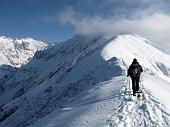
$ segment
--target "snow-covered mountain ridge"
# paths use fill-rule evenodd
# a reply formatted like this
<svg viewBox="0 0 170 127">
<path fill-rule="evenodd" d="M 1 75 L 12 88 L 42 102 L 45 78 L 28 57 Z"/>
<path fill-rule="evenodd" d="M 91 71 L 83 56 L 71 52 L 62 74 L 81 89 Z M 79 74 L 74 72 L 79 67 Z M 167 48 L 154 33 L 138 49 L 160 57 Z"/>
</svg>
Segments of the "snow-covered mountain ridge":
<svg viewBox="0 0 170 127">
<path fill-rule="evenodd" d="M 170 114 L 169 110 L 170 105 L 170 101 L 168 97 L 164 97 L 161 93 L 168 94 L 170 89 L 169 83 L 170 81 L 170 56 L 164 53 L 152 46 L 150 41 L 137 35 L 122 35 L 115 37 L 97 37 L 99 38 L 77 36 L 63 43 L 58 44 L 41 51 L 38 51 L 30 62 L 22 67 L 17 71 L 14 74 L 8 75 L 0 80 L 0 104 L 1 108 L 0 117 L 0 127 L 22 127 L 26 126 L 33 127 L 112 127 L 116 126 L 123 127 L 147 127 L 154 127 L 170 126 Z M 144 95 L 144 99 L 139 101 L 133 101 L 130 92 L 131 91 L 129 81 L 130 81 L 126 76 L 127 67 L 131 64 L 133 58 L 137 58 L 144 69 L 141 79 L 141 85 Z"/>
<path fill-rule="evenodd" d="M 15 67 L 20 67 L 25 64 L 29 62 L 30 60 L 34 55 L 36 51 L 42 50 L 47 47 L 48 44 L 44 42 L 40 41 L 37 41 L 31 38 L 18 39 L 8 38 L 10 37 L 1 36 L 0 39 L 0 65 L 9 65 Z"/>
</svg>

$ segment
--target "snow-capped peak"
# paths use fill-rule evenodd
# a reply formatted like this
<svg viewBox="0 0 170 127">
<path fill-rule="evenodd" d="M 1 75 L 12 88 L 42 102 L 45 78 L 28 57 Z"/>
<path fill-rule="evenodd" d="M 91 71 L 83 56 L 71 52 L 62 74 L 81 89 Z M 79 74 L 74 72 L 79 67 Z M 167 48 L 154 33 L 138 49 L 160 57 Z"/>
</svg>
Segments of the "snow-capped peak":
<svg viewBox="0 0 170 127">
<path fill-rule="evenodd" d="M 167 76 L 170 76 L 170 56 L 167 54 L 166 54 L 160 50 L 155 47 L 153 47 L 153 43 L 150 41 L 137 35 L 120 35 L 108 43 L 103 49 L 101 53 L 101 54 L 105 60 L 108 60 L 112 58 L 112 57 L 116 57 L 121 59 L 127 64 L 126 66 L 130 65 L 132 59 L 137 58 L 143 66 L 144 68 L 153 72 L 153 73 L 157 73 L 161 72 L 165 74 L 165 72 Z"/>
<path fill-rule="evenodd" d="M 1 57 L 0 61 L 0 65 L 10 65 L 15 67 L 19 67 L 25 64 L 34 56 L 35 52 L 44 49 L 48 44 L 46 43 L 41 41 L 37 41 L 31 38 L 18 39 L 8 38 L 10 37 L 1 36 L 0 39 L 0 55 Z"/>
</svg>

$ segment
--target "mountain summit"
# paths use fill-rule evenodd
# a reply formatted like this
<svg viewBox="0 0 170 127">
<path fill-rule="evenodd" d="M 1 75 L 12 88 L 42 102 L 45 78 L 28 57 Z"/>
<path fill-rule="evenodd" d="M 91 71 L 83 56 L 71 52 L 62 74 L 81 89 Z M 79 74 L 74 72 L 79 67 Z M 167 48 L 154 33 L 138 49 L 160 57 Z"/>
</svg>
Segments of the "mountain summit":
<svg viewBox="0 0 170 127">
<path fill-rule="evenodd" d="M 36 52 L 32 60 L 24 66 L 17 70 L 13 73 L 4 77 L 0 81 L 0 106 L 1 110 L 0 115 L 0 127 L 22 127 L 26 126 L 33 127 L 111 127 L 115 126 L 126 127 L 154 127 L 170 126 L 170 102 L 169 98 L 163 95 L 168 95 L 170 88 L 169 84 L 170 80 L 170 56 L 155 48 L 150 41 L 137 35 L 122 35 L 114 37 L 100 37 L 96 38 L 90 37 L 77 36 L 65 42 L 47 48 L 47 49 Z M 140 86 L 143 91 L 143 98 L 140 100 L 133 100 L 131 93 L 131 86 L 130 81 L 126 76 L 127 69 L 132 62 L 133 58 L 137 58 L 144 69 L 141 79 Z"/>
<path fill-rule="evenodd" d="M 43 50 L 46 46 L 47 48 L 47 43 L 41 41 L 37 41 L 31 38 L 18 39 L 8 38 L 10 37 L 1 36 L 0 39 L 0 64 L 3 65 L 10 65 L 14 67 L 20 67 L 28 62 L 34 55 L 36 51 Z"/>
</svg>

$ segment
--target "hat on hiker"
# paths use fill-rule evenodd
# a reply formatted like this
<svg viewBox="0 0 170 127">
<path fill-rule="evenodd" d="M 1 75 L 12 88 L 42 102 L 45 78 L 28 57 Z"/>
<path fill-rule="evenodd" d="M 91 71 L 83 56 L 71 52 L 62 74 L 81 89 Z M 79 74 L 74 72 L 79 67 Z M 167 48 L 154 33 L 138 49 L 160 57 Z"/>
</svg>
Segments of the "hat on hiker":
<svg viewBox="0 0 170 127">
<path fill-rule="evenodd" d="M 137 59 L 135 58 L 134 58 L 132 63 L 135 63 L 133 64 L 138 63 Z"/>
</svg>

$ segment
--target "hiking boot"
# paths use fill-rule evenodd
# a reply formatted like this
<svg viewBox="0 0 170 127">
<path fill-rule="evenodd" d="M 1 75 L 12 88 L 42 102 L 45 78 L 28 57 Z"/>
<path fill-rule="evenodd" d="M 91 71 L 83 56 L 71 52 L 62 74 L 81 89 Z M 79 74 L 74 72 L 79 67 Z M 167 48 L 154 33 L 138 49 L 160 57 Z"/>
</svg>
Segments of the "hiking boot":
<svg viewBox="0 0 170 127">
<path fill-rule="evenodd" d="M 136 96 L 136 93 L 133 93 L 133 96 Z"/>
</svg>

